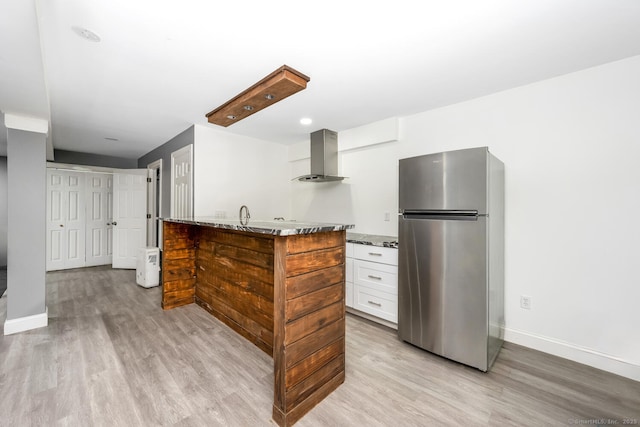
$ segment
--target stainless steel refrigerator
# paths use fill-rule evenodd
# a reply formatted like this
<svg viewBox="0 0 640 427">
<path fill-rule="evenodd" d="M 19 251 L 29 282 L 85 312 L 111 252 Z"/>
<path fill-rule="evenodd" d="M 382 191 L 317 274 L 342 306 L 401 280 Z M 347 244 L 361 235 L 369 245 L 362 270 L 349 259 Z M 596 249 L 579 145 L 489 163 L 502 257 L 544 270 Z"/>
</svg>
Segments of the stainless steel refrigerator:
<svg viewBox="0 0 640 427">
<path fill-rule="evenodd" d="M 461 363 L 486 371 L 491 367 L 502 345 L 504 324 L 504 164 L 489 152 L 486 146 L 427 155 L 399 160 L 399 207 L 398 334 L 401 339 L 429 351 Z"/>
</svg>

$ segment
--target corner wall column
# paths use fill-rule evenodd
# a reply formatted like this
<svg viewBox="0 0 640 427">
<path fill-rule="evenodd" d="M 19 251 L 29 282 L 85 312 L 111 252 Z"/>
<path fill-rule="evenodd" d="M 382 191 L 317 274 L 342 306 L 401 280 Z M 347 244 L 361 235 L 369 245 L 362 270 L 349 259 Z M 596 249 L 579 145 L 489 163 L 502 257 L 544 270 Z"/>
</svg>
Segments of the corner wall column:
<svg viewBox="0 0 640 427">
<path fill-rule="evenodd" d="M 48 128 L 48 121 L 44 120 L 5 114 L 5 124 L 8 129 L 7 138 L 8 225 L 7 242 L 7 316 L 4 326 L 4 334 L 7 335 L 46 326 L 48 322 L 46 303 L 46 221 L 46 140 Z"/>
</svg>

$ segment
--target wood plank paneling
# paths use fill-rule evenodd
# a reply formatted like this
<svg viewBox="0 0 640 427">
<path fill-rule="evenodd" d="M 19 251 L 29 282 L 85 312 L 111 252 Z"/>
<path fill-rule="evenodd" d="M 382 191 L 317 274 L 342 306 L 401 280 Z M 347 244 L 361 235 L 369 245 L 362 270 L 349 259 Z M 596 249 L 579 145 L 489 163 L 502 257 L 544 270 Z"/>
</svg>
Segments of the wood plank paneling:
<svg viewBox="0 0 640 427">
<path fill-rule="evenodd" d="M 344 317 L 317 331 L 313 334 L 307 336 L 287 346 L 287 351 L 286 368 L 290 368 L 301 361 L 306 357 L 322 349 L 333 342 L 343 338 L 344 324 Z"/>
<path fill-rule="evenodd" d="M 205 302 L 196 297 L 196 303 L 202 307 L 219 320 L 228 326 L 243 337 L 270 356 L 272 356 L 273 351 L 271 346 L 259 339 L 254 335 L 250 333 L 235 322 Z"/>
<path fill-rule="evenodd" d="M 286 363 L 284 342 L 286 329 L 285 305 L 286 301 L 286 256 L 287 250 L 285 237 L 276 237 L 274 240 L 274 349 L 273 353 L 274 365 L 274 390 L 273 419 L 281 426 L 286 426 L 285 396 L 286 398 L 285 378 L 287 370 Z"/>
<path fill-rule="evenodd" d="M 287 254 L 293 254 L 312 251 L 334 247 L 344 247 L 344 242 L 341 233 L 331 232 L 323 232 L 321 233 L 315 233 L 311 234 L 290 236 L 287 240 Z"/>
<path fill-rule="evenodd" d="M 209 228 L 202 227 L 198 237 L 198 248 L 196 252 L 197 295 L 199 303 L 205 303 L 208 311 L 269 354 L 273 355 L 273 239 Z"/>
<path fill-rule="evenodd" d="M 219 304 L 223 304 L 238 312 L 242 313 L 251 320 L 261 325 L 265 329 L 272 333 L 273 331 L 273 302 L 246 290 L 231 283 L 226 282 L 215 276 L 205 277 L 202 273 L 198 279 L 198 283 L 196 292 L 203 292 L 202 298 L 217 308 Z M 215 297 L 216 302 L 212 302 Z"/>
<path fill-rule="evenodd" d="M 291 322 L 301 317 L 312 313 L 330 304 L 336 303 L 344 300 L 344 284 L 339 283 L 316 291 L 308 293 L 296 298 L 286 301 L 285 306 L 285 314 L 289 322 Z"/>
<path fill-rule="evenodd" d="M 290 426 L 344 381 L 345 369 L 345 285 L 344 281 L 345 255 L 345 232 L 334 232 L 291 237 L 283 241 L 279 248 L 276 242 L 274 277 L 274 323 L 274 395 L 273 418 L 280 426 Z"/>
<path fill-rule="evenodd" d="M 285 387 L 288 389 L 297 384 L 331 360 L 337 357 L 344 357 L 345 339 L 341 338 L 318 351 L 308 356 L 300 362 L 287 370 L 285 378 Z"/>
<path fill-rule="evenodd" d="M 254 251 L 269 254 L 273 254 L 273 236 L 258 233 L 240 232 L 230 230 L 218 229 L 207 227 L 200 227 L 200 238 L 201 242 L 209 242 L 218 243 L 254 250 Z"/>
<path fill-rule="evenodd" d="M 339 374 L 329 380 L 325 383 L 320 385 L 313 394 L 286 413 L 283 409 L 278 408 L 274 405 L 272 413 L 272 417 L 277 424 L 281 426 L 291 426 L 300 419 L 315 406 L 331 393 L 345 381 L 345 372 L 343 369 Z"/>
<path fill-rule="evenodd" d="M 290 426 L 344 381 L 345 351 L 345 310 L 344 306 L 345 286 L 344 281 L 345 231 L 289 236 L 272 236 L 181 224 L 173 224 L 165 234 L 165 255 L 163 259 L 163 307 L 167 308 L 194 301 L 242 336 L 274 358 L 274 394 L 273 417 L 281 426 Z"/>
<path fill-rule="evenodd" d="M 287 391 L 285 406 L 286 410 L 289 411 L 295 407 L 295 406 L 315 392 L 318 388 L 319 383 L 321 385 L 327 382 L 341 372 L 344 372 L 344 360 L 339 357 L 333 359 L 328 363 L 318 370 Z"/>
<path fill-rule="evenodd" d="M 287 257 L 287 277 L 291 277 L 329 267 L 344 264 L 344 254 L 345 248 L 342 247 L 338 248 L 332 248 L 296 254 Z"/>
<path fill-rule="evenodd" d="M 194 288 L 194 279 L 188 279 L 184 280 L 176 280 L 163 283 L 163 288 L 165 292 L 169 292 L 185 290 L 192 289 Z"/>
<path fill-rule="evenodd" d="M 163 229 L 162 274 L 162 309 L 169 309 L 188 304 L 193 303 L 196 283 L 195 268 L 195 247 L 194 228 L 188 225 L 163 221 Z"/>
<path fill-rule="evenodd" d="M 286 278 L 286 286 L 288 298 L 295 298 L 299 296 L 319 289 L 331 285 L 344 282 L 345 278 L 345 271 L 344 266 L 342 264 L 301 275 Z"/>
<path fill-rule="evenodd" d="M 343 313 L 343 309 L 340 298 L 335 303 L 321 308 L 310 313 L 306 316 L 301 317 L 296 320 L 291 321 L 287 326 L 287 332 L 285 338 L 285 346 L 299 340 L 317 331 L 328 324 L 342 317 Z"/>
</svg>

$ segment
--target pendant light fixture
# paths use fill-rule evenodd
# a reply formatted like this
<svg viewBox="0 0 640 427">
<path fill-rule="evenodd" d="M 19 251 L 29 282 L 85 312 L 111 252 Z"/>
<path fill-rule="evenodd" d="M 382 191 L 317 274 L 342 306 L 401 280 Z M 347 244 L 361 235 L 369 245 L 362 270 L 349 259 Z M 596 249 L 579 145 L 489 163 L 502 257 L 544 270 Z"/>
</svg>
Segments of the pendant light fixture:
<svg viewBox="0 0 640 427">
<path fill-rule="evenodd" d="M 227 127 L 285 98 L 306 88 L 310 78 L 305 75 L 286 65 L 284 65 L 222 105 L 205 115 L 210 123 Z"/>
</svg>

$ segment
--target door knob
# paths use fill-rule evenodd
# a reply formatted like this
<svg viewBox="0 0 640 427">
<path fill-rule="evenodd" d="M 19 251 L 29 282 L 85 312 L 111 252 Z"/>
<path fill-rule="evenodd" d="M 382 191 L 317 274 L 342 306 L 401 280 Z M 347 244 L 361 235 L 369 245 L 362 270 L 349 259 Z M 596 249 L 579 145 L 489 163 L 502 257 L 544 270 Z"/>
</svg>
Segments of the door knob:
<svg viewBox="0 0 640 427">
<path fill-rule="evenodd" d="M 112 222 L 112 225 L 115 226 L 117 225 L 117 222 L 113 221 L 115 222 Z"/>
<path fill-rule="evenodd" d="M 60 224 L 60 227 L 64 227 L 64 225 L 62 224 Z"/>
</svg>

